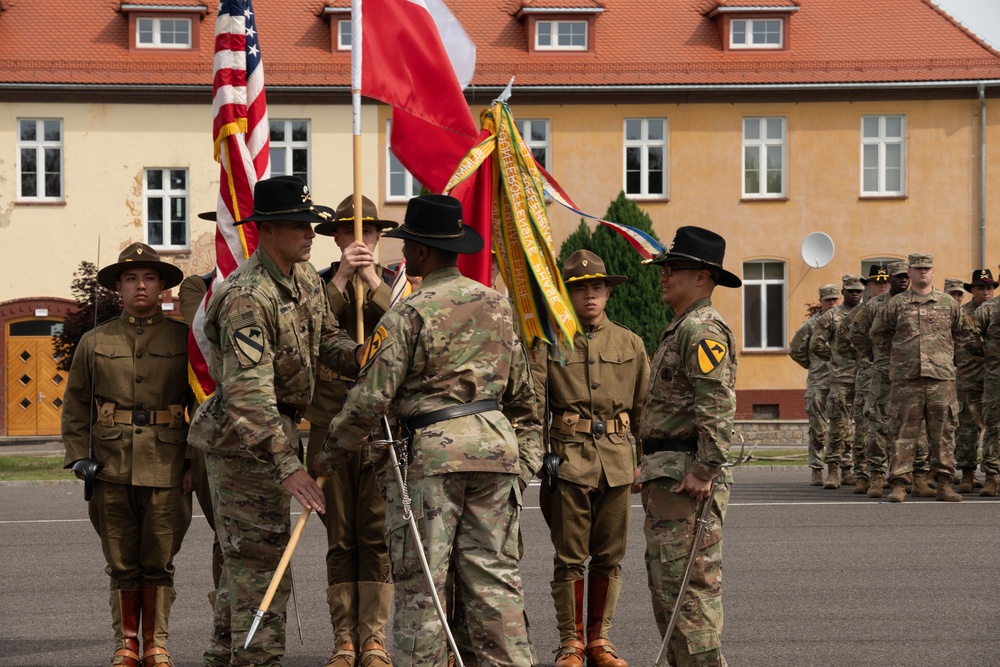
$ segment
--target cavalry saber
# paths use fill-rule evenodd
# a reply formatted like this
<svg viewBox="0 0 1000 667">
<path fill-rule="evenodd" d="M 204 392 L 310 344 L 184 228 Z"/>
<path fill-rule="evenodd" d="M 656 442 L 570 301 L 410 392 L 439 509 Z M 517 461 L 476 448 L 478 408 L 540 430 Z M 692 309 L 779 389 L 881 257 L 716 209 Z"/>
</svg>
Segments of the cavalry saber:
<svg viewBox="0 0 1000 667">
<path fill-rule="evenodd" d="M 312 512 L 312 508 L 303 508 L 303 511 L 292 533 L 288 544 L 280 560 L 267 590 L 253 621 L 244 644 L 244 649 L 248 648 L 253 637 L 271 603 L 303 531 L 308 519 Z M 321 488 L 328 478 L 325 474 L 316 480 L 317 485 Z"/>
<path fill-rule="evenodd" d="M 708 497 L 704 502 L 703 509 L 697 521 L 698 525 L 693 542 L 687 565 L 684 572 L 668 625 L 655 662 L 655 667 L 662 667 L 666 664 L 666 657 L 669 641 L 678 620 L 679 612 L 685 596 L 696 559 L 705 531 L 710 522 L 711 510 L 717 485 L 717 478 L 713 478 Z M 741 441 L 741 451 L 735 462 L 731 464 L 724 464 L 724 467 L 736 467 L 749 460 L 757 443 L 752 446 L 750 451 L 746 452 L 745 440 L 741 433 L 735 432 Z"/>
<path fill-rule="evenodd" d="M 403 499 L 404 513 L 409 525 L 424 574 L 427 580 L 436 611 L 441 621 L 454 657 L 456 667 L 464 667 L 460 652 L 449 625 L 444 610 L 437 592 L 437 588 L 432 575 L 419 532 L 416 520 L 409 506 L 409 494 L 401 472 L 401 466 L 395 450 L 391 429 L 387 417 L 383 415 L 383 427 L 388 444 L 387 449 L 393 471 Z"/>
</svg>

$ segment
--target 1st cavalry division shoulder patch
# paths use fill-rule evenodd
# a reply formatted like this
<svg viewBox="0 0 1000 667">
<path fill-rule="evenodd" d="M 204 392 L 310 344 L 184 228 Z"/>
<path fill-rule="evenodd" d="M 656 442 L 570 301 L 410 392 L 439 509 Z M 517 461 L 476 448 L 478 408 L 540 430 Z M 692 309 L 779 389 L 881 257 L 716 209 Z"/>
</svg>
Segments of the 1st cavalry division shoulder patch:
<svg viewBox="0 0 1000 667">
<path fill-rule="evenodd" d="M 367 366 L 371 359 L 381 347 L 387 335 L 386 329 L 380 325 L 376 329 L 368 341 L 364 351 L 361 366 Z"/>
<path fill-rule="evenodd" d="M 719 365 L 727 352 L 727 347 L 723 344 L 712 340 L 704 339 L 698 343 L 698 361 L 700 370 L 704 373 L 710 373 Z"/>
<path fill-rule="evenodd" d="M 264 339 L 262 330 L 259 325 L 254 324 L 245 326 L 237 330 L 233 335 L 234 340 L 238 353 L 243 357 L 252 365 L 258 364 L 263 356 L 264 348 Z"/>
</svg>

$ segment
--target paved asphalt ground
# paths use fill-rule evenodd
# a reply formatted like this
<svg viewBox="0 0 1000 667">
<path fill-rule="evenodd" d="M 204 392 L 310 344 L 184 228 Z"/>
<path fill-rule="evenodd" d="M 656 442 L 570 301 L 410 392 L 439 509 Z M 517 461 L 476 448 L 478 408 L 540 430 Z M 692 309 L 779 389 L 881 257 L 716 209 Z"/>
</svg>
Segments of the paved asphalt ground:
<svg viewBox="0 0 1000 667">
<path fill-rule="evenodd" d="M 915 499 L 895 505 L 806 485 L 807 471 L 738 469 L 725 528 L 725 656 L 733 667 L 788 665 L 975 666 L 1000 665 L 1000 618 L 996 604 L 1000 583 L 1000 502 L 967 495 L 960 505 Z M 108 664 L 111 650 L 107 584 L 99 543 L 87 519 L 81 484 L 0 487 L 0 665 L 14 667 L 99 666 Z M 210 625 L 210 532 L 196 505 L 194 521 L 176 561 L 178 597 L 172 618 L 170 648 L 177 667 L 198 666 Z M 300 645 L 291 611 L 285 667 L 322 667 L 332 647 L 324 596 L 323 535 L 319 522 L 311 522 L 293 562 L 305 643 Z M 624 573 L 625 585 L 612 634 L 622 654 L 633 667 L 651 665 L 660 644 L 650 610 L 643 560 L 642 513 L 636 496 Z M 551 665 L 556 638 L 549 589 L 552 551 L 533 486 L 526 494 L 522 525 L 526 552 L 522 567 L 533 638 L 542 665 Z"/>
</svg>

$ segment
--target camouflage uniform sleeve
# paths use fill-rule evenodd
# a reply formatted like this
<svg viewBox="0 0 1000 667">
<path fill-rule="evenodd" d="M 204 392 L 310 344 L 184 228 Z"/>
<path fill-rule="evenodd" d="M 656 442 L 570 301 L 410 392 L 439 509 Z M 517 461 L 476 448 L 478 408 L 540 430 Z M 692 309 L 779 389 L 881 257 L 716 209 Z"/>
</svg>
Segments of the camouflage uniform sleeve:
<svg viewBox="0 0 1000 667">
<path fill-rule="evenodd" d="M 884 356 L 888 356 L 891 351 L 891 344 L 895 329 L 895 310 L 891 299 L 874 319 L 871 327 L 870 334 L 872 339 L 873 345 L 877 347 Z"/>
<path fill-rule="evenodd" d="M 864 304 L 861 310 L 853 320 L 850 327 L 849 334 L 849 338 L 852 345 L 858 352 L 858 358 L 866 358 L 873 361 L 873 346 L 870 334 L 872 322 L 872 315 L 873 309 L 868 304 Z"/>
<path fill-rule="evenodd" d="M 984 304 L 973 313 L 971 319 L 971 332 L 965 346 L 967 351 L 976 356 L 983 356 L 984 352 L 984 340 L 990 324 L 990 320 L 993 310 Z"/>
<path fill-rule="evenodd" d="M 302 465 L 298 458 L 298 445 L 285 436 L 285 431 L 277 405 L 273 357 L 274 333 L 278 325 L 274 313 L 269 312 L 252 291 L 233 291 L 228 294 L 224 304 L 220 304 L 217 319 L 222 362 L 221 374 L 218 382 L 227 411 L 241 442 L 241 452 L 262 462 L 275 465 L 274 478 L 279 482 L 301 469 Z M 250 355 L 238 341 L 254 334 L 259 335 L 262 348 L 259 354 Z"/>
<path fill-rule="evenodd" d="M 398 389 L 405 380 L 422 325 L 422 321 L 418 313 L 412 308 L 398 306 L 385 314 L 366 345 L 362 367 L 357 382 L 348 393 L 343 409 L 332 419 L 319 461 L 322 466 L 329 468 L 336 450 L 357 451 L 365 443 L 383 415 L 389 412 Z"/>
<path fill-rule="evenodd" d="M 698 441 L 698 449 L 690 471 L 699 479 L 707 481 L 715 478 L 726 461 L 732 434 L 736 403 L 734 388 L 735 372 L 733 340 L 729 332 L 715 322 L 708 322 L 695 327 L 686 327 L 679 342 L 683 366 L 693 390 L 691 410 Z M 699 352 L 702 342 L 723 344 L 726 348 L 715 366 L 711 366 Z"/>
<path fill-rule="evenodd" d="M 810 335 L 812 327 L 810 321 L 806 320 L 799 328 L 794 335 L 790 345 L 789 356 L 800 366 L 807 369 L 809 368 L 809 351 Z"/>
<path fill-rule="evenodd" d="M 826 361 L 831 360 L 831 351 L 830 344 L 833 332 L 831 323 L 832 319 L 827 316 L 821 316 L 814 325 L 812 334 L 809 345 L 809 352 L 813 355 Z"/>
<path fill-rule="evenodd" d="M 91 330 L 82 336 L 74 353 L 64 394 L 61 419 L 61 434 L 65 449 L 65 464 L 70 464 L 80 459 L 87 458 L 89 451 L 88 439 L 91 429 L 92 382 L 91 375 L 94 361 L 95 333 Z"/>
<path fill-rule="evenodd" d="M 953 310 L 952 327 L 952 334 L 954 350 L 955 354 L 959 354 L 963 350 L 973 345 L 974 337 L 973 326 L 969 316 L 957 304 Z"/>
<path fill-rule="evenodd" d="M 861 309 L 857 308 L 843 318 L 837 327 L 832 339 L 833 347 L 837 354 L 846 359 L 854 360 L 859 358 L 855 349 L 850 341 L 849 336 L 851 325 Z"/>
<path fill-rule="evenodd" d="M 542 422 L 539 417 L 540 409 L 537 405 L 545 399 L 537 400 L 527 353 L 519 339 L 515 339 L 510 372 L 502 400 L 502 411 L 513 427 L 518 441 L 519 477 L 526 486 L 541 467 L 543 452 L 541 436 Z"/>
</svg>

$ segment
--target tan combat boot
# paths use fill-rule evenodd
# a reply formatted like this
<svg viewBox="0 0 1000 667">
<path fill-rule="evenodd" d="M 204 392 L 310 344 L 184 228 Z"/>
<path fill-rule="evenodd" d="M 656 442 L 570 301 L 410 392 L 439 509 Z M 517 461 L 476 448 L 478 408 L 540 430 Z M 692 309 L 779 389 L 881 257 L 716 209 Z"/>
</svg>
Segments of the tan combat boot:
<svg viewBox="0 0 1000 667">
<path fill-rule="evenodd" d="M 987 473 L 983 487 L 979 494 L 982 497 L 994 497 L 998 496 L 998 475 L 994 473 Z"/>
<path fill-rule="evenodd" d="M 841 467 L 841 484 L 846 486 L 855 484 L 857 482 L 857 478 L 853 474 L 850 467 Z"/>
<path fill-rule="evenodd" d="M 952 485 L 952 476 L 944 473 L 939 473 L 936 477 L 937 485 L 936 500 L 948 502 L 960 502 L 962 499 L 960 495 L 953 490 Z"/>
<path fill-rule="evenodd" d="M 869 480 L 867 496 L 871 498 L 881 498 L 885 482 L 883 475 L 880 473 L 873 473 Z"/>
<path fill-rule="evenodd" d="M 840 469 L 839 464 L 835 463 L 828 464 L 828 472 L 826 480 L 823 486 L 826 489 L 837 489 L 841 486 L 840 477 Z"/>
<path fill-rule="evenodd" d="M 553 667 L 583 667 L 585 649 L 583 619 L 584 587 L 585 580 L 581 578 L 573 581 L 552 582 L 552 595 L 555 603 L 557 627 L 561 640 L 560 646 L 554 651 L 557 656 Z"/>
<path fill-rule="evenodd" d="M 867 494 L 869 487 L 869 479 L 862 477 L 858 477 L 854 487 L 852 491 L 853 494 Z"/>
<path fill-rule="evenodd" d="M 904 502 L 906 497 L 906 483 L 904 479 L 892 479 L 890 483 L 890 491 L 887 497 L 888 502 L 900 503 Z"/>
<path fill-rule="evenodd" d="M 811 472 L 810 486 L 823 486 L 823 478 L 822 469 L 813 468 Z"/>
<path fill-rule="evenodd" d="M 959 493 L 967 494 L 973 492 L 975 483 L 975 473 L 974 469 L 963 469 L 961 482 L 959 483 L 958 490 Z"/>
<path fill-rule="evenodd" d="M 923 497 L 927 498 L 936 497 L 937 493 L 929 484 L 928 481 L 927 474 L 922 472 L 913 473 L 913 480 L 912 495 L 919 497 Z"/>
</svg>

